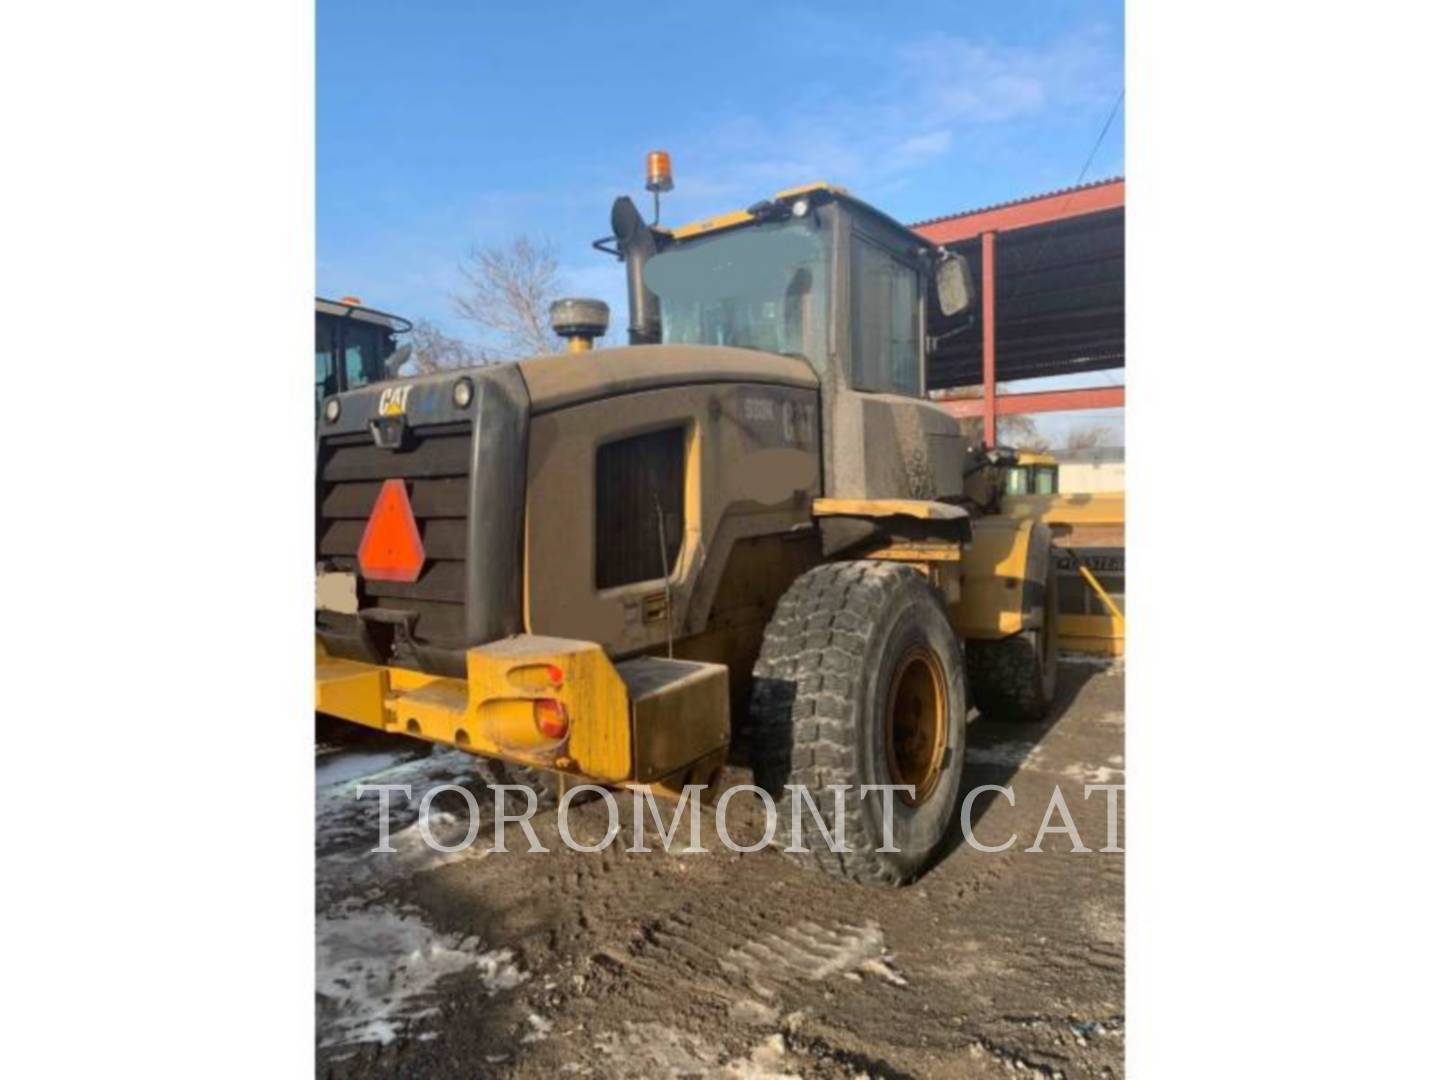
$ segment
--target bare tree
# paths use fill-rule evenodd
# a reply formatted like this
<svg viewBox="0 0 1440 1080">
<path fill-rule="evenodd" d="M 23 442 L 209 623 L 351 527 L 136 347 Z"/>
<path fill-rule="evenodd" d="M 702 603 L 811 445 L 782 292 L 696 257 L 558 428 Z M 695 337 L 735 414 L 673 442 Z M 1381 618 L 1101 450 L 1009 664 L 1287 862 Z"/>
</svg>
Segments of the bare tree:
<svg viewBox="0 0 1440 1080">
<path fill-rule="evenodd" d="M 997 418 L 997 439 L 1000 444 L 1019 450 L 1043 454 L 1051 449 L 1051 442 L 1040 433 L 1035 422 L 1029 415 L 1008 415 Z"/>
<path fill-rule="evenodd" d="M 495 348 L 497 359 L 522 357 L 558 351 L 559 345 L 549 325 L 550 304 L 560 297 L 558 260 L 552 243 L 545 241 L 535 242 L 522 234 L 506 244 L 473 246 L 459 268 L 465 287 L 451 297 L 457 314 L 479 326 Z"/>
<path fill-rule="evenodd" d="M 474 366 L 491 362 L 491 358 L 485 351 L 462 340 L 446 334 L 433 323 L 426 320 L 418 320 L 409 335 L 411 350 L 410 364 L 415 374 L 426 374 L 444 370 Z"/>
<path fill-rule="evenodd" d="M 1102 445 L 1110 434 L 1110 428 L 1102 423 L 1077 428 L 1069 432 L 1066 439 L 1066 449 L 1081 451 L 1094 449 Z"/>
</svg>

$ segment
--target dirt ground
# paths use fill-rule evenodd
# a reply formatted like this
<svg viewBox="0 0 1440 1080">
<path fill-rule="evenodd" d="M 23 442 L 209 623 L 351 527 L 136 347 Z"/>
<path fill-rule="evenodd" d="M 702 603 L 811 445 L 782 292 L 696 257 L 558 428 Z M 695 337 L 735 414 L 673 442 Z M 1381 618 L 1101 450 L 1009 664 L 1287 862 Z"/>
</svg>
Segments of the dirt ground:
<svg viewBox="0 0 1440 1080">
<path fill-rule="evenodd" d="M 507 853 L 492 853 L 493 797 L 464 755 L 354 731 L 326 729 L 317 745 L 317 1071 L 320 1076 L 671 1077 L 1110 1077 L 1124 1074 L 1123 853 L 1099 851 L 1107 842 L 1107 795 L 1084 796 L 1085 784 L 1124 784 L 1123 674 L 1118 666 L 1062 664 L 1060 698 L 1049 722 L 1027 726 L 969 726 L 964 786 L 1009 785 L 1016 805 L 987 791 L 975 801 L 975 837 L 989 846 L 1019 837 L 1007 851 L 988 854 L 960 844 L 912 887 L 886 891 L 835 882 L 773 846 L 749 855 L 727 851 L 716 837 L 713 812 L 701 822 L 705 854 L 629 853 L 631 803 L 619 800 L 625 835 L 604 851 L 587 855 L 564 847 L 553 810 L 533 822 L 548 854 L 526 853 L 523 833 L 511 826 Z M 416 802 L 431 785 L 456 781 L 477 794 L 479 838 L 467 852 L 436 853 L 421 841 Z M 412 783 L 415 803 L 398 794 L 390 813 L 394 854 L 370 854 L 378 838 L 377 796 L 355 797 L 361 783 Z M 470 815 L 457 792 L 437 796 L 425 824 L 442 843 L 463 838 Z M 1031 847 L 1058 785 L 1088 852 L 1072 852 L 1070 838 L 1056 831 L 1036 854 Z M 603 801 L 573 807 L 570 830 L 581 843 L 598 842 L 608 828 Z M 728 818 L 737 841 L 761 835 L 755 803 Z M 1118 829 L 1124 847 L 1124 794 L 1119 795 Z"/>
</svg>

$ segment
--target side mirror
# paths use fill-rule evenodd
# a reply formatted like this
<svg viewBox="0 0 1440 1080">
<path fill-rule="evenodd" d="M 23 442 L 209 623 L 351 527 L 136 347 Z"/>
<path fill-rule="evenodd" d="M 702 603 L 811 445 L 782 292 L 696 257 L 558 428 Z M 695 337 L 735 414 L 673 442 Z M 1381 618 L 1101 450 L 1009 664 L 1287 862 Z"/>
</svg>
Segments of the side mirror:
<svg viewBox="0 0 1440 1080">
<path fill-rule="evenodd" d="M 975 291 L 967 260 L 963 256 L 947 255 L 942 257 L 936 270 L 936 285 L 941 313 L 947 317 L 957 315 L 969 309 L 974 301 Z"/>
</svg>

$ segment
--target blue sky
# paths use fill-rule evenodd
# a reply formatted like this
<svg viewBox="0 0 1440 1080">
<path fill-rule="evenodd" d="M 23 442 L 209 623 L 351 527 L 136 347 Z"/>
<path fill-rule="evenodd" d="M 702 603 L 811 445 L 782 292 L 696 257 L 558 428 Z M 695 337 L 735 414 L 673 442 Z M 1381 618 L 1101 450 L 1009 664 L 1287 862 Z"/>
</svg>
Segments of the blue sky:
<svg viewBox="0 0 1440 1080">
<path fill-rule="evenodd" d="M 819 179 L 838 183 L 904 221 L 930 217 L 1073 184 L 1123 83 L 1123 5 L 1119 3 L 952 2 L 785 4 L 482 3 L 319 0 L 317 34 L 317 291 L 322 295 L 352 294 L 405 316 L 429 318 L 463 337 L 468 332 L 449 310 L 457 263 L 470 245 L 526 234 L 555 242 L 568 291 L 622 304 L 621 268 L 588 246 L 608 231 L 609 206 L 618 193 L 642 197 L 645 151 L 665 147 L 674 158 L 676 189 L 666 200 L 662 220 L 674 223 L 745 205 L 784 188 Z M 1086 178 L 1123 173 L 1123 107 Z"/>
</svg>

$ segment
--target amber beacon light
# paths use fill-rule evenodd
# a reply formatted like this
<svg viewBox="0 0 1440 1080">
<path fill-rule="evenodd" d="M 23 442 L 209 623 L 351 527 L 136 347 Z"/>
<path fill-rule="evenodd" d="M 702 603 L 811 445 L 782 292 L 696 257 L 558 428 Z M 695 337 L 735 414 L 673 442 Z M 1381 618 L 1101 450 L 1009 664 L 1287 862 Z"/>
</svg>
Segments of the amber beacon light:
<svg viewBox="0 0 1440 1080">
<path fill-rule="evenodd" d="M 648 153 L 646 163 L 646 189 L 653 194 L 654 204 L 654 224 L 658 225 L 660 218 L 660 197 L 662 192 L 668 192 L 674 188 L 670 155 L 666 151 L 656 150 Z"/>
<path fill-rule="evenodd" d="M 655 193 L 667 192 L 673 189 L 673 179 L 670 155 L 664 150 L 649 152 L 647 156 L 647 174 L 646 189 Z"/>
</svg>

